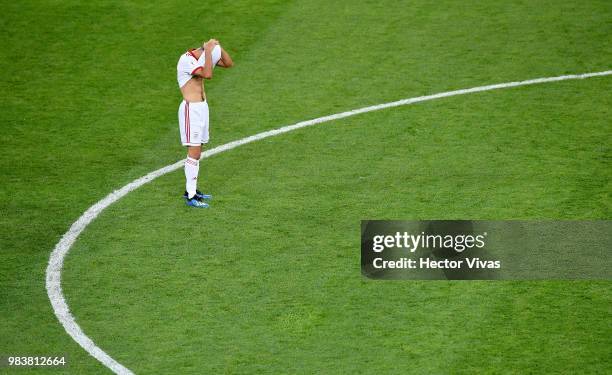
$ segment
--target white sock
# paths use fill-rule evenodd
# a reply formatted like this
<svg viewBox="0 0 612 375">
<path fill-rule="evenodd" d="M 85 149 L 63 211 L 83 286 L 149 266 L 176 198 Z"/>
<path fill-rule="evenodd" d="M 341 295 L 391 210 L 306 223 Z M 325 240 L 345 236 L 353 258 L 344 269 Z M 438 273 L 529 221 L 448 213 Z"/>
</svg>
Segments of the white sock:
<svg viewBox="0 0 612 375">
<path fill-rule="evenodd" d="M 188 156 L 185 161 L 185 166 L 184 168 L 186 180 L 186 190 L 188 194 L 188 198 L 192 198 L 196 193 L 197 181 L 199 170 L 199 160 L 194 159 Z"/>
</svg>

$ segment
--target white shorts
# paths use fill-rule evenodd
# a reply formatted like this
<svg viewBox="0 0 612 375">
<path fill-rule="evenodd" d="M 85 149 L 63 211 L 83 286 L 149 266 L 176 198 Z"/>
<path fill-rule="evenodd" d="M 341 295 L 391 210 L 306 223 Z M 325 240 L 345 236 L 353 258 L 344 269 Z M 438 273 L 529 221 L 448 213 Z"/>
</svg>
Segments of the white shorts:
<svg viewBox="0 0 612 375">
<path fill-rule="evenodd" d="M 179 126 L 181 141 L 183 146 L 198 146 L 209 142 L 209 111 L 207 102 L 187 102 L 183 100 L 180 105 L 178 110 Z"/>
</svg>

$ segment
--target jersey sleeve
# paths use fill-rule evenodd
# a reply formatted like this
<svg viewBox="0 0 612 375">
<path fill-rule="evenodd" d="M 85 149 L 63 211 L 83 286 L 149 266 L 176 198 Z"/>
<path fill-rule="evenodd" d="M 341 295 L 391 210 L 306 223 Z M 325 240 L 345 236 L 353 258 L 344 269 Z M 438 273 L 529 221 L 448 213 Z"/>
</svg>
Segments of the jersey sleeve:
<svg viewBox="0 0 612 375">
<path fill-rule="evenodd" d="M 221 58 L 221 49 L 220 45 L 216 45 L 211 52 L 212 60 L 212 65 L 213 69 Z M 205 53 L 202 53 L 199 59 L 198 60 L 198 65 L 199 63 L 202 68 L 204 66 L 205 60 Z"/>
<path fill-rule="evenodd" d="M 203 64 L 200 64 L 199 60 L 195 60 L 195 58 L 188 58 L 186 64 L 185 68 L 187 72 L 191 75 L 192 75 L 199 70 L 203 68 Z"/>
<path fill-rule="evenodd" d="M 196 59 L 185 53 L 179 60 L 177 67 L 177 80 L 180 88 L 185 85 L 192 77 L 193 74 L 198 70 L 202 68 Z"/>
</svg>

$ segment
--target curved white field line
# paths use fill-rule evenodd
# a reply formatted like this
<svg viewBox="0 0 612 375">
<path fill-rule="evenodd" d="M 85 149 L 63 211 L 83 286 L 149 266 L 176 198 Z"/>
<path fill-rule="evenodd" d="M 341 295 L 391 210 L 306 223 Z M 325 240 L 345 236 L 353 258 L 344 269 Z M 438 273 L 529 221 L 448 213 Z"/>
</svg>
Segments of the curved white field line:
<svg viewBox="0 0 612 375">
<path fill-rule="evenodd" d="M 64 260 L 67 254 L 81 232 L 107 207 L 137 188 L 163 175 L 181 168 L 184 164 L 184 159 L 173 164 L 154 171 L 114 191 L 92 206 L 75 222 L 56 245 L 50 256 L 49 262 L 46 272 L 46 289 L 53 309 L 58 319 L 69 335 L 92 356 L 117 374 L 133 374 L 131 371 L 112 358 L 95 344 L 81 329 L 71 314 L 62 292 L 61 283 L 61 273 Z M 544 78 L 482 86 L 405 99 L 397 101 L 366 107 L 305 121 L 260 133 L 215 147 L 202 153 L 202 157 L 206 158 L 219 153 L 233 149 L 242 145 L 302 128 L 359 114 L 400 106 L 442 98 L 479 92 L 559 81 L 581 79 L 593 77 L 612 75 L 612 70 L 600 72 Z"/>
</svg>

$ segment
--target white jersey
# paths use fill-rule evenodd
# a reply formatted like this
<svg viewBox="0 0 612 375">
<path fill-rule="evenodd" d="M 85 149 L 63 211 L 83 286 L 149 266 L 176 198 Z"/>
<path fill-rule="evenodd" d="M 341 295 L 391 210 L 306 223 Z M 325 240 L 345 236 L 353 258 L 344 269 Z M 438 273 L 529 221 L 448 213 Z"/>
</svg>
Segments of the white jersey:
<svg viewBox="0 0 612 375">
<path fill-rule="evenodd" d="M 192 77 L 197 71 L 203 68 L 205 61 L 205 52 L 202 53 L 199 59 L 197 59 L 191 50 L 181 56 L 177 65 L 177 79 L 179 87 L 183 87 Z M 220 45 L 216 45 L 211 52 L 212 58 L 212 66 L 215 67 L 221 57 L 221 49 Z"/>
</svg>

